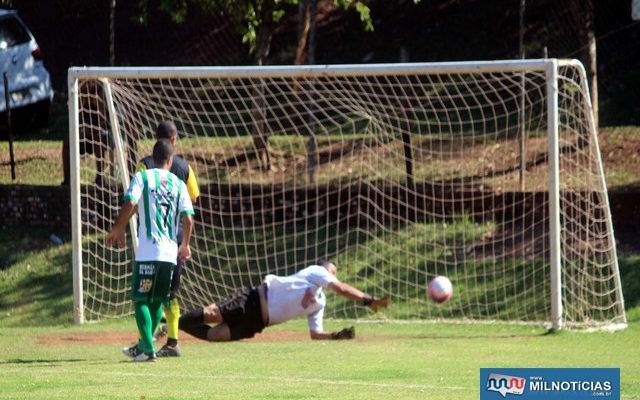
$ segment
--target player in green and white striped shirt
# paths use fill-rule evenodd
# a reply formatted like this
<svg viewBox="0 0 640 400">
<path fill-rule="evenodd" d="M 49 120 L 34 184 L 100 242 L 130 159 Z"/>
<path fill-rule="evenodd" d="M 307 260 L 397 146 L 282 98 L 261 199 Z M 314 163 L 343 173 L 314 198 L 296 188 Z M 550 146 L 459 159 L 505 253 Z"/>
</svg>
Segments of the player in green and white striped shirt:
<svg viewBox="0 0 640 400">
<path fill-rule="evenodd" d="M 128 221 L 137 207 L 139 221 L 138 244 L 133 275 L 132 298 L 135 305 L 135 316 L 141 339 L 136 346 L 124 349 L 125 354 L 132 357 L 136 361 L 154 361 L 156 357 L 153 336 L 162 316 L 162 303 L 168 299 L 172 275 L 178 257 L 185 260 L 191 257 L 189 242 L 192 233 L 194 211 L 185 183 L 169 171 L 172 162 L 173 146 L 169 140 L 159 140 L 155 145 L 153 151 L 154 168 L 136 173 L 125 195 L 125 202 L 111 231 L 106 240 L 108 246 L 115 242 L 121 248 L 125 243 L 125 232 Z M 176 241 L 180 216 L 183 222 L 183 238 L 179 248 Z"/>
</svg>

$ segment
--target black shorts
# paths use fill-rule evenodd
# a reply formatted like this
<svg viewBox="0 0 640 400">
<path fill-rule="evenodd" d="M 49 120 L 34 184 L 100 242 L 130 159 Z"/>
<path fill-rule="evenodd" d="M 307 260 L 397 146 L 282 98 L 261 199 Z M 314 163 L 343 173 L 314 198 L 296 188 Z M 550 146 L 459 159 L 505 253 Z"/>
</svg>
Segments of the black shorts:
<svg viewBox="0 0 640 400">
<path fill-rule="evenodd" d="M 177 297 L 181 284 L 181 275 L 183 267 L 184 261 L 178 257 L 176 264 L 174 268 L 172 279 L 170 287 L 169 300 L 173 300 Z"/>
<path fill-rule="evenodd" d="M 222 316 L 224 322 L 228 325 L 230 332 L 231 340 L 238 340 L 252 337 L 257 333 L 261 333 L 265 326 L 262 316 L 260 299 L 257 287 L 245 288 L 223 299 L 216 303 Z"/>
<path fill-rule="evenodd" d="M 177 297 L 179 290 L 181 286 L 181 276 L 184 262 L 179 256 L 176 261 L 176 264 L 174 269 L 171 283 L 169 296 L 169 300 L 173 300 Z M 177 237 L 177 242 L 179 246 L 182 241 L 182 224 L 180 223 L 178 232 Z"/>
</svg>

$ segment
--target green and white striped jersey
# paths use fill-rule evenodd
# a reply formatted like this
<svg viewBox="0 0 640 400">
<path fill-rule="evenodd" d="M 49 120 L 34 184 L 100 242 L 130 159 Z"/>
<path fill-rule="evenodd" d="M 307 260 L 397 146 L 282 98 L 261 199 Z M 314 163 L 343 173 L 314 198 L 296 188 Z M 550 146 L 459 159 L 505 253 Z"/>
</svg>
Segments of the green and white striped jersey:
<svg viewBox="0 0 640 400">
<path fill-rule="evenodd" d="M 125 201 L 129 201 L 138 206 L 139 227 L 138 232 L 138 247 L 135 261 L 159 261 L 176 263 L 178 246 L 176 239 L 178 228 L 179 220 L 184 214 L 193 215 L 194 211 L 185 183 L 176 176 L 167 170 L 154 168 L 149 170 L 141 171 L 135 174 L 125 195 Z"/>
</svg>

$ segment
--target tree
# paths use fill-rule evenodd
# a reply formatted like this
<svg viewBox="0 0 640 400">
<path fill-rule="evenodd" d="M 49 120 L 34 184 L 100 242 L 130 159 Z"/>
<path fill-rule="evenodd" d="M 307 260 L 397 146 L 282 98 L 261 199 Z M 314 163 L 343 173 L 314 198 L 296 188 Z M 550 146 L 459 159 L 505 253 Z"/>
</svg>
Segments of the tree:
<svg viewBox="0 0 640 400">
<path fill-rule="evenodd" d="M 110 33 L 109 40 L 110 44 L 109 49 L 109 54 L 110 66 L 115 66 L 115 18 L 116 0 L 110 0 Z"/>
<path fill-rule="evenodd" d="M 207 13 L 222 12 L 235 24 L 237 31 L 242 34 L 243 42 L 247 43 L 256 64 L 260 65 L 265 62 L 269 54 L 271 39 L 275 28 L 286 12 L 292 8 L 290 6 L 298 5 L 300 0 L 183 0 L 179 1 L 171 0 L 160 0 L 159 7 L 170 14 L 173 20 L 177 22 L 184 22 L 190 7 L 194 6 Z M 332 0 L 335 5 L 345 10 L 353 8 L 359 13 L 365 31 L 373 31 L 373 24 L 369 9 L 362 0 Z M 145 20 L 150 0 L 138 0 L 141 10 L 141 20 Z"/>
<path fill-rule="evenodd" d="M 206 12 L 223 12 L 235 25 L 237 30 L 242 34 L 243 42 L 248 44 L 255 64 L 263 66 L 269 55 L 271 42 L 273 33 L 278 23 L 292 5 L 297 5 L 300 0 L 183 0 L 179 1 L 171 0 L 160 0 L 159 7 L 169 13 L 175 22 L 184 22 L 190 6 L 195 6 Z M 270 155 L 271 151 L 268 141 L 268 136 L 265 129 L 264 98 L 262 88 L 256 88 L 254 98 L 256 102 L 253 115 L 252 136 L 257 155 L 263 170 L 271 169 Z M 334 4 L 346 10 L 353 7 L 358 11 L 365 30 L 373 30 L 373 25 L 370 15 L 370 9 L 360 0 L 333 0 Z M 144 21 L 148 8 L 149 0 L 139 0 Z"/>
<path fill-rule="evenodd" d="M 593 0 L 571 0 L 569 3 L 570 14 L 574 19 L 578 34 L 580 43 L 581 57 L 586 67 L 587 78 L 591 93 L 590 92 L 596 128 L 599 124 L 598 92 L 597 79 L 597 64 L 596 47 L 595 24 L 595 12 Z"/>
</svg>

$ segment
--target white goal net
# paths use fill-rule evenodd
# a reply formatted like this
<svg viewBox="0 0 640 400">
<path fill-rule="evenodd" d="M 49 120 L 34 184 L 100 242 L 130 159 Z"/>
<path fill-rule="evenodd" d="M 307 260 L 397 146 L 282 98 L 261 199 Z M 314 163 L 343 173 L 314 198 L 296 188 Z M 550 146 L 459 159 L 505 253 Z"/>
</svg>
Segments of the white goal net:
<svg viewBox="0 0 640 400">
<path fill-rule="evenodd" d="M 340 279 L 377 296 L 390 295 L 394 305 L 374 318 L 400 319 L 499 320 L 582 327 L 618 325 L 626 322 L 606 188 L 584 71 L 579 62 L 568 60 L 533 60 L 525 61 L 276 67 L 140 68 L 71 68 L 69 73 L 75 308 L 77 321 L 132 315 L 130 293 L 133 246 L 120 250 L 106 247 L 104 241 L 121 205 L 122 194 L 137 161 L 150 153 L 157 124 L 172 119 L 180 132 L 177 149 L 195 171 L 202 192 L 196 206 L 193 258 L 185 267 L 180 298 L 183 308 L 204 305 L 244 286 L 258 284 L 267 273 L 290 274 L 324 257 L 336 262 Z M 329 294 L 327 316 L 339 318 L 373 318 L 360 304 Z M 453 298 L 439 305 L 428 300 L 427 283 L 436 275 L 447 275 L 455 286 Z"/>
</svg>

